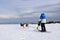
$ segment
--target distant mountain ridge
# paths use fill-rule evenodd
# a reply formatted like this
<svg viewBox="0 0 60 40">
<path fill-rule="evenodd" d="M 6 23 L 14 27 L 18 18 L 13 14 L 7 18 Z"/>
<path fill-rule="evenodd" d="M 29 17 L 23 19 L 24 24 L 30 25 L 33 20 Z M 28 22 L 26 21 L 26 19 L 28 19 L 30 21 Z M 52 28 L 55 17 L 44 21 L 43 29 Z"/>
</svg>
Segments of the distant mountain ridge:
<svg viewBox="0 0 60 40">
<path fill-rule="evenodd" d="M 28 17 L 24 18 L 16 18 L 4 19 L 0 19 L 0 24 L 3 23 L 1 24 L 6 23 L 11 24 L 11 23 L 15 24 L 22 23 L 38 23 L 39 17 Z M 52 22 L 57 23 L 55 22 L 59 23 L 60 21 L 58 18 L 49 18 L 48 16 L 47 21 L 48 22 Z"/>
</svg>

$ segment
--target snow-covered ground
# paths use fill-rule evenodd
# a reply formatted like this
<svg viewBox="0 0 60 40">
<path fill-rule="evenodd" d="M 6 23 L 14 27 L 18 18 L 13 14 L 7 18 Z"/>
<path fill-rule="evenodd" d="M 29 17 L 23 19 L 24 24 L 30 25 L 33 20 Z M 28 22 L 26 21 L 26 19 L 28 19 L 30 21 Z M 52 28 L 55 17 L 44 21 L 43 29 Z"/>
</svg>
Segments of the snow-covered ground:
<svg viewBox="0 0 60 40">
<path fill-rule="evenodd" d="M 37 26 L 37 24 L 29 24 L 29 26 L 27 27 L 22 28 L 24 27 L 22 27 L 18 24 L 0 24 L 0 40 L 60 40 L 60 24 L 56 23 L 58 24 L 46 24 L 46 26 L 47 32 L 38 32 L 36 28 Z"/>
</svg>

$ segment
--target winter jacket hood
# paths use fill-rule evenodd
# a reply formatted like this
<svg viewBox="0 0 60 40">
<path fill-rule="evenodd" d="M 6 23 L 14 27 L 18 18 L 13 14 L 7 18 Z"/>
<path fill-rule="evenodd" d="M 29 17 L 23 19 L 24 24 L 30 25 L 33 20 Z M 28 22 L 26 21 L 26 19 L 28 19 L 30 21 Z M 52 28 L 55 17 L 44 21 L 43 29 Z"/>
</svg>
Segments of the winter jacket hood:
<svg viewBox="0 0 60 40">
<path fill-rule="evenodd" d="M 44 13 L 41 13 L 40 19 L 46 19 L 46 17 Z"/>
</svg>

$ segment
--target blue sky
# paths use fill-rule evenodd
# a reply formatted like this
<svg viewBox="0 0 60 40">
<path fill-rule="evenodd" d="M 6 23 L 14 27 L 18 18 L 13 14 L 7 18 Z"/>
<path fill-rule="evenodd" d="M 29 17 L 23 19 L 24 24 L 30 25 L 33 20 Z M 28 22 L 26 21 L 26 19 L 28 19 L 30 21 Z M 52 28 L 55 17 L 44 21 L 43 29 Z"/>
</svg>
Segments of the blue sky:
<svg viewBox="0 0 60 40">
<path fill-rule="evenodd" d="M 17 19 L 18 19 L 30 17 L 39 17 L 39 16 L 41 12 L 45 12 L 46 15 L 49 20 L 48 16 L 49 17 L 52 18 L 50 19 L 57 18 L 56 20 L 60 20 L 59 18 L 60 16 L 60 0 L 0 0 L 0 19 L 12 19 L 10 18 Z M 2 20 L 0 20 L 0 21 L 1 21 Z"/>
</svg>

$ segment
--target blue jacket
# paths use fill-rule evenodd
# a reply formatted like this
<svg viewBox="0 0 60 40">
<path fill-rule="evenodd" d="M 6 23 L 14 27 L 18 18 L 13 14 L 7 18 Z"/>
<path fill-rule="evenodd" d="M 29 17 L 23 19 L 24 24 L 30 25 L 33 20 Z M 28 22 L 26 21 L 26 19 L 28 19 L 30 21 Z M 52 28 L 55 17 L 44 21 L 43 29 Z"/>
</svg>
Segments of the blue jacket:
<svg viewBox="0 0 60 40">
<path fill-rule="evenodd" d="M 40 19 L 46 19 L 46 17 L 44 13 L 41 13 Z"/>
</svg>

